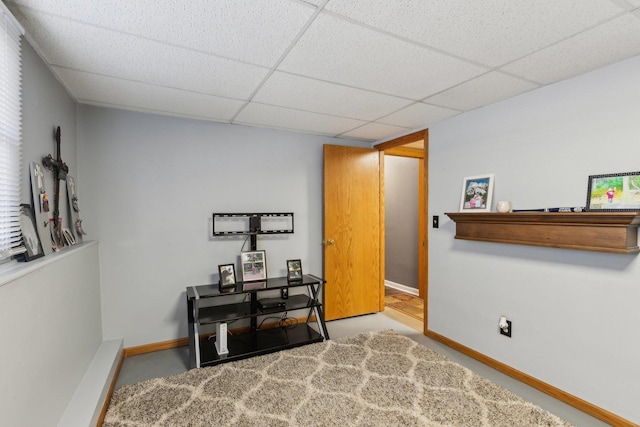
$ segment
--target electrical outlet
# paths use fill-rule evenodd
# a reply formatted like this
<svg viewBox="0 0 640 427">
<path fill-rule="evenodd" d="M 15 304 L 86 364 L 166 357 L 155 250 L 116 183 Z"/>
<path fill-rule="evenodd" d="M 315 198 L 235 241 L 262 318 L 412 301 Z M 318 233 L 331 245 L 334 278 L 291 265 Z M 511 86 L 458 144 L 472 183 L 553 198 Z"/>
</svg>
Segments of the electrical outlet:
<svg viewBox="0 0 640 427">
<path fill-rule="evenodd" d="M 504 335 L 510 338 L 512 334 L 512 322 L 508 320 L 505 322 L 507 323 L 507 327 L 505 328 L 499 328 L 501 336 L 502 335 Z"/>
</svg>

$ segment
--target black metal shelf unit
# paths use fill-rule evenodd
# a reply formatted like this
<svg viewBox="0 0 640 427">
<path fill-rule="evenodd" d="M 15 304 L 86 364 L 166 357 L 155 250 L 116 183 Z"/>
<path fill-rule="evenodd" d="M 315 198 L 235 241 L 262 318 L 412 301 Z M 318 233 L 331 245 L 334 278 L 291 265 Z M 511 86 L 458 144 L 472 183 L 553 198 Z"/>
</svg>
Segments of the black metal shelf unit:
<svg viewBox="0 0 640 427">
<path fill-rule="evenodd" d="M 189 351 L 189 368 L 197 368 L 269 353 L 329 339 L 320 298 L 325 281 L 313 275 L 304 275 L 302 281 L 290 284 L 285 277 L 267 279 L 264 287 L 259 289 L 245 290 L 241 282 L 228 291 L 221 292 L 217 284 L 186 287 L 188 319 Z M 235 332 L 227 337 L 229 353 L 221 357 L 216 350 L 215 341 L 206 338 L 208 334 L 202 332 L 207 326 L 222 322 L 227 323 L 240 319 L 250 319 L 250 326 L 247 330 Z M 300 322 L 292 327 L 281 327 L 261 328 L 255 325 L 258 317 L 268 317 L 274 314 L 287 312 L 301 309 L 307 312 L 306 322 Z M 282 301 L 283 305 L 261 310 L 254 302 L 258 300 L 258 295 L 263 292 L 278 290 L 287 287 L 305 287 L 308 294 L 293 295 Z M 252 302 L 237 302 L 242 296 L 248 294 Z M 315 329 L 311 327 L 315 322 Z"/>
</svg>

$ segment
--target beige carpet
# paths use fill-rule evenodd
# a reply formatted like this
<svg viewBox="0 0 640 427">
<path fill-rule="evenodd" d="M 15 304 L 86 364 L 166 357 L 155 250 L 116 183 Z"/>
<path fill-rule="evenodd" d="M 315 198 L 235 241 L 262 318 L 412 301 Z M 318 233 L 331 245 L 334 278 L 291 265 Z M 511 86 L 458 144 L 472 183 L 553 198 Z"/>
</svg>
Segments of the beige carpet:
<svg viewBox="0 0 640 427">
<path fill-rule="evenodd" d="M 140 426 L 280 426 L 284 427 L 333 426 L 502 426 L 506 427 L 547 426 L 569 426 L 569 424 L 418 343 L 391 330 L 384 330 L 305 346 L 273 354 L 191 371 L 178 375 L 122 387 L 114 392 L 103 426 L 109 427 Z"/>
</svg>

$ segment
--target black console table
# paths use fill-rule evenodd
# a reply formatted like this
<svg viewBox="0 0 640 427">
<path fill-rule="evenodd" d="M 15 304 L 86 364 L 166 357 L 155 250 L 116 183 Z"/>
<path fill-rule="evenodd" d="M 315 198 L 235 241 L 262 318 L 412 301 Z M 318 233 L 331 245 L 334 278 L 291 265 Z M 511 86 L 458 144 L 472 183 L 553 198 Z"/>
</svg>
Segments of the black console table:
<svg viewBox="0 0 640 427">
<path fill-rule="evenodd" d="M 189 368 L 198 368 L 269 353 L 329 339 L 321 303 L 319 299 L 325 280 L 312 275 L 304 275 L 302 281 L 295 283 L 288 283 L 286 277 L 270 278 L 260 284 L 255 282 L 237 283 L 235 287 L 221 292 L 217 284 L 186 287 L 188 313 L 189 357 Z M 259 328 L 258 318 L 275 317 L 294 310 L 302 310 L 306 312 L 306 322 L 299 322 L 286 327 Z M 219 355 L 216 346 L 216 337 L 213 337 L 216 325 L 225 324 L 225 331 L 227 326 L 242 319 L 247 319 L 245 327 L 236 329 L 232 334 L 227 335 L 228 354 Z M 272 298 L 271 295 L 283 288 L 306 288 L 306 294 L 289 295 L 287 299 Z M 267 297 L 270 302 L 277 301 L 283 303 L 269 308 L 261 308 L 260 302 Z M 317 329 L 311 328 L 314 313 Z"/>
</svg>

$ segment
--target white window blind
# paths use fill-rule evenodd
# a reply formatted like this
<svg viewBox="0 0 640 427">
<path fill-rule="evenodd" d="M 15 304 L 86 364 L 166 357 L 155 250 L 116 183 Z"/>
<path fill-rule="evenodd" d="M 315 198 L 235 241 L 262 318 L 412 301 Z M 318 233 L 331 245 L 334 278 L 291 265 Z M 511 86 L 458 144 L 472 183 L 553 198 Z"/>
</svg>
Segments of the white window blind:
<svg viewBox="0 0 640 427">
<path fill-rule="evenodd" d="M 21 245 L 20 220 L 20 172 L 22 163 L 21 156 L 21 51 L 20 38 L 25 32 L 2 2 L 0 2 L 0 260 L 7 257 L 16 252 L 16 247 Z"/>
</svg>

